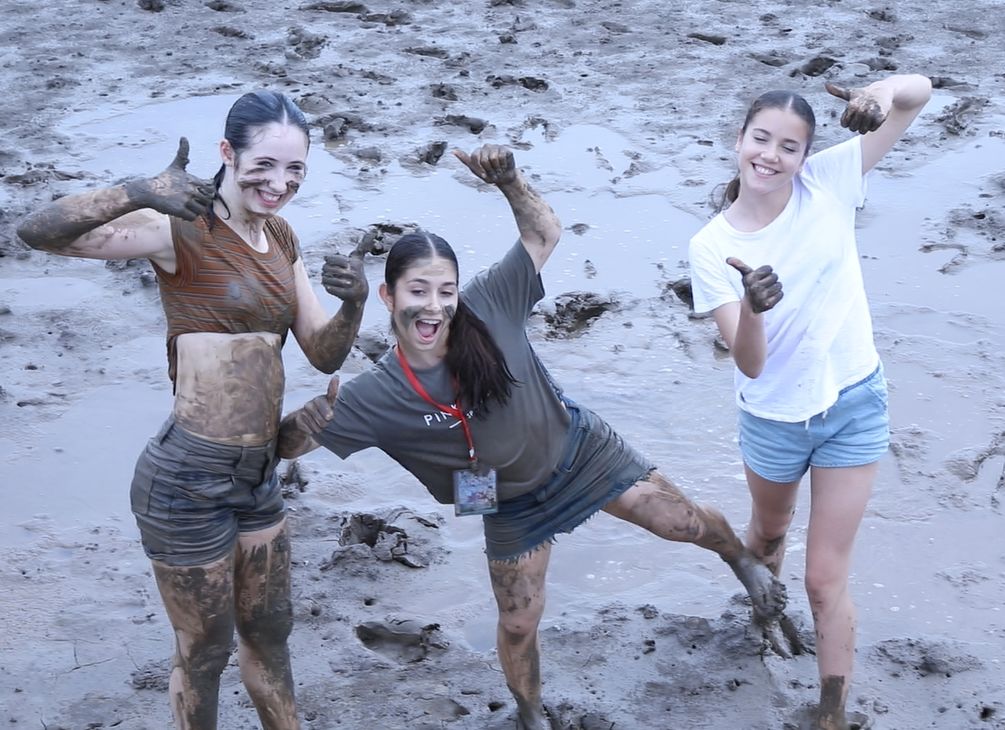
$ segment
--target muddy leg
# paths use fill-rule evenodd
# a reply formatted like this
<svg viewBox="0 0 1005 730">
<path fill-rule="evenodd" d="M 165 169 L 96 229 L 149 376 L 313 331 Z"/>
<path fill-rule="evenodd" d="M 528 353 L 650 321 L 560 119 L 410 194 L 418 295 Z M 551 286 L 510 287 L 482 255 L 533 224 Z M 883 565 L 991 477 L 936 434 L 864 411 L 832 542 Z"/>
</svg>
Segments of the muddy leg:
<svg viewBox="0 0 1005 730">
<path fill-rule="evenodd" d="M 817 658 L 821 681 L 819 717 L 817 727 L 821 730 L 847 730 L 848 726 L 845 709 L 853 668 L 856 637 L 856 612 L 848 590 L 848 579 L 853 543 L 871 491 L 877 468 L 875 464 L 849 468 L 812 468 L 811 473 L 811 510 L 807 541 L 806 572 L 805 580 L 816 632 Z"/>
<path fill-rule="evenodd" d="M 549 723 L 542 703 L 538 635 L 538 628 L 545 604 L 545 580 L 551 549 L 550 543 L 546 543 L 515 562 L 489 560 L 489 573 L 499 612 L 497 635 L 498 652 L 507 684 L 517 703 L 518 713 L 518 727 L 522 730 L 548 730 Z"/>
<path fill-rule="evenodd" d="M 251 696 L 265 730 L 296 730 L 300 727 L 296 712 L 293 682 L 287 640 L 292 628 L 292 610 L 290 590 L 290 542 L 286 520 L 278 525 L 262 531 L 241 534 L 237 551 L 235 579 L 237 632 L 239 636 L 239 661 L 242 680 Z"/>
<path fill-rule="evenodd" d="M 176 648 L 173 667 L 169 681 L 169 695 L 176 726 L 180 730 L 216 730 L 220 676 L 228 662 L 234 630 L 233 597 L 233 557 L 228 557 L 208 565 L 196 567 L 173 567 L 156 561 L 152 563 L 157 584 L 175 634 Z"/>
<path fill-rule="evenodd" d="M 648 478 L 639 482 L 604 508 L 610 514 L 638 525 L 667 540 L 689 542 L 717 553 L 731 568 L 751 597 L 755 618 L 766 621 L 778 616 L 785 606 L 785 588 L 771 573 L 740 541 L 722 514 L 715 508 L 697 505 L 685 496 L 683 492 L 658 472 L 652 472 Z"/>
</svg>

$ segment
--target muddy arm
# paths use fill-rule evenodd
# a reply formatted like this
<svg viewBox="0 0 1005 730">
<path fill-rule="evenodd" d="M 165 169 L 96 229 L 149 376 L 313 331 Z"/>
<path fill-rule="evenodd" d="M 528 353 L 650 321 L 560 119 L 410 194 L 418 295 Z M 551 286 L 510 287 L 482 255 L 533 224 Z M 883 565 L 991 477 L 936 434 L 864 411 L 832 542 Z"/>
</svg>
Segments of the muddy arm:
<svg viewBox="0 0 1005 730">
<path fill-rule="evenodd" d="M 488 144 L 478 148 L 469 155 L 458 150 L 453 153 L 478 177 L 486 182 L 497 186 L 510 204 L 523 244 L 534 262 L 536 271 L 540 272 L 557 244 L 561 234 L 561 223 L 554 211 L 526 181 L 516 166 L 512 152 L 504 146 Z"/>
<path fill-rule="evenodd" d="M 168 226 L 164 215 L 180 217 L 190 220 L 205 212 L 212 201 L 214 193 L 213 183 L 190 176 L 185 170 L 188 160 L 188 142 L 182 137 L 174 161 L 155 178 L 137 178 L 115 186 L 61 198 L 29 215 L 20 222 L 16 233 L 31 248 L 64 255 L 108 259 L 157 256 L 170 246 L 170 237 L 165 235 Z"/>
</svg>

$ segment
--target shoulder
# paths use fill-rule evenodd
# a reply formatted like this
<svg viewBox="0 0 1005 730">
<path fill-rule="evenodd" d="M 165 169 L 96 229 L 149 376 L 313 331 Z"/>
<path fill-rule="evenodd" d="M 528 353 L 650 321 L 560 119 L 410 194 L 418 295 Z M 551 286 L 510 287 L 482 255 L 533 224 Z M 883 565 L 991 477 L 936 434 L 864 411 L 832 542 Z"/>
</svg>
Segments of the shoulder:
<svg viewBox="0 0 1005 730">
<path fill-rule="evenodd" d="M 299 241 L 292 227 L 286 219 L 277 215 L 266 220 L 266 229 L 270 232 L 271 236 L 288 257 L 292 264 L 299 258 Z"/>
</svg>

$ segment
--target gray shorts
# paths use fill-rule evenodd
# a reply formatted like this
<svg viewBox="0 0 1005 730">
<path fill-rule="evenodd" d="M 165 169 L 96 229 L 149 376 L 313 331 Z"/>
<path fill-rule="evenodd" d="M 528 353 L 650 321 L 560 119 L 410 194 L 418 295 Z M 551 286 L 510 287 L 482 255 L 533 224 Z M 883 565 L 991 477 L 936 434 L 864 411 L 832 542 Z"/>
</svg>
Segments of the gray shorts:
<svg viewBox="0 0 1005 730">
<path fill-rule="evenodd" d="M 590 410 L 566 400 L 571 420 L 561 461 L 548 480 L 532 491 L 514 499 L 501 501 L 497 513 L 483 516 L 487 557 L 491 560 L 514 560 L 547 542 L 552 541 L 557 533 L 569 533 L 639 481 L 647 478 L 656 467 L 632 448 L 602 419 Z"/>
<path fill-rule="evenodd" d="M 285 506 L 275 469 L 275 444 L 247 447 L 220 444 L 192 435 L 176 425 L 172 415 L 149 442 L 138 459 L 131 487 L 131 506 L 139 528 L 144 549 L 149 558 L 174 566 L 192 566 L 208 564 L 226 556 L 234 549 L 239 532 L 253 532 L 274 526 L 284 518 Z"/>
</svg>

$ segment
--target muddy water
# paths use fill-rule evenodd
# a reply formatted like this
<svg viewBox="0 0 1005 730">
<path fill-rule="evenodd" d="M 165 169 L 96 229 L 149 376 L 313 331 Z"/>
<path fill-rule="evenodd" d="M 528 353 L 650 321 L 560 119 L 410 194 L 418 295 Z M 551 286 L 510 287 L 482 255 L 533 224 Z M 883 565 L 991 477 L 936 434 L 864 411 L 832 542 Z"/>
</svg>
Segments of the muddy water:
<svg viewBox="0 0 1005 730">
<path fill-rule="evenodd" d="M 852 589 L 859 600 L 861 633 L 865 641 L 923 629 L 980 642 L 1002 626 L 1002 618 L 980 579 L 960 590 L 953 577 L 974 571 L 1000 582 L 1004 562 L 1000 550 L 976 555 L 972 546 L 997 544 L 1000 517 L 983 508 L 1001 464 L 990 460 L 961 501 L 947 498 L 961 489 L 939 470 L 947 454 L 985 443 L 1003 424 L 980 383 L 1001 387 L 1001 373 L 974 351 L 1001 353 L 1005 346 L 1000 289 L 1005 262 L 991 259 L 988 242 L 970 236 L 971 254 L 948 275 L 938 270 L 956 251 L 918 252 L 919 244 L 947 239 L 943 211 L 977 205 L 1005 151 L 1002 140 L 987 137 L 895 178 L 875 173 L 859 227 L 863 262 L 890 384 L 893 429 L 921 428 L 919 474 L 905 473 L 888 455 L 858 543 Z M 715 356 L 711 323 L 689 321 L 681 305 L 656 299 L 661 283 L 681 270 L 688 238 L 704 221 L 672 206 L 661 190 L 673 190 L 680 177 L 672 169 L 630 175 L 632 143 L 607 129 L 572 126 L 550 141 L 536 129 L 523 133 L 517 159 L 568 225 L 586 224 L 582 236 L 569 231 L 543 274 L 548 295 L 579 289 L 618 294 L 626 310 L 603 317 L 581 339 L 548 340 L 537 325 L 530 331 L 539 353 L 571 396 L 602 414 L 696 499 L 717 504 L 738 527 L 746 523 L 748 500 L 735 441 L 730 362 Z M 421 224 L 455 243 L 465 279 L 494 260 L 513 242 L 513 225 L 501 196 L 477 190 L 454 163 L 417 175 L 390 161 L 381 173 L 314 144 L 304 190 L 285 212 L 309 254 L 340 228 L 384 221 Z M 124 372 L 117 382 L 89 393 L 17 449 L 23 458 L 3 466 L 0 478 L 47 485 L 45 511 L 56 522 L 88 524 L 111 518 L 129 530 L 127 487 L 135 455 L 171 406 L 166 382 L 131 382 Z M 576 622 L 604 602 L 651 603 L 680 613 L 717 614 L 739 586 L 720 562 L 689 546 L 668 545 L 601 514 L 573 535 L 561 538 L 553 556 L 546 623 Z M 234 97 L 204 97 L 152 106 L 115 116 L 69 118 L 63 132 L 90 137 L 89 152 L 75 159 L 80 168 L 115 177 L 167 165 L 182 133 L 192 142 L 191 171 L 209 177 L 215 170 L 217 129 L 201 120 L 221 120 Z M 450 584 L 409 599 L 415 614 L 457 619 L 475 647 L 488 648 L 495 638 L 478 521 L 448 517 L 448 536 L 459 568 Z M 417 484 L 380 453 L 363 453 L 342 464 L 329 454 L 306 457 L 316 468 L 367 476 L 372 486 L 332 502 L 334 509 L 365 509 L 402 503 L 422 512 L 436 509 Z M 803 560 L 808 489 L 803 493 L 786 568 L 795 608 L 807 610 L 798 582 Z M 306 370 L 299 355 L 288 348 L 292 406 L 321 390 L 324 379 Z M 141 368 L 161 368 L 163 343 L 152 335 L 117 346 Z M 19 524 L 39 511 L 37 501 L 14 501 L 9 524 Z M 373 290 L 365 325 L 378 327 L 387 320 Z M 32 302 L 39 282 L 12 282 L 16 299 Z M 92 284 L 84 278 L 64 284 L 86 296 Z M 25 534 L 4 527 L 3 542 L 25 540 Z M 945 565 L 943 572 L 912 569 L 917 565 Z M 371 281 L 380 276 L 379 263 L 370 263 Z"/>
</svg>

